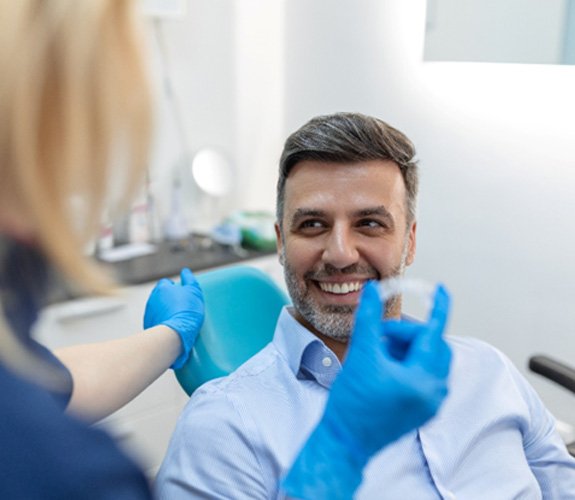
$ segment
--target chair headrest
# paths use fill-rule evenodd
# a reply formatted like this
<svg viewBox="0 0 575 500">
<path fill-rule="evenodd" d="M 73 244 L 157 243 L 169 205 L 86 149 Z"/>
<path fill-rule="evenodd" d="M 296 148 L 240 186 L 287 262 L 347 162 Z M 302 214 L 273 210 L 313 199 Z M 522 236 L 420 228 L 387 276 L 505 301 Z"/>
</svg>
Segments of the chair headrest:
<svg viewBox="0 0 575 500">
<path fill-rule="evenodd" d="M 197 278 L 204 294 L 206 310 L 205 320 L 188 362 L 180 369 L 176 371 L 176 376 L 183 389 L 190 394 L 206 381 L 229 374 L 259 351 L 272 340 L 277 320 L 283 306 L 289 303 L 288 297 L 268 275 L 256 268 L 247 266 L 235 266 L 198 274 Z"/>
</svg>

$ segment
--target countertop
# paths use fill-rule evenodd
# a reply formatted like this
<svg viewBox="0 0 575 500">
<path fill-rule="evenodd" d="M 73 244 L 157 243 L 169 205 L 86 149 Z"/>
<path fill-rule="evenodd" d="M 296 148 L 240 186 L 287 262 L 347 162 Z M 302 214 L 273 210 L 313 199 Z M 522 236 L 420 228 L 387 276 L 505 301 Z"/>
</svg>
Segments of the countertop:
<svg viewBox="0 0 575 500">
<path fill-rule="evenodd" d="M 205 237 L 192 236 L 187 240 L 180 242 L 163 242 L 156 245 L 158 250 L 154 253 L 111 264 L 103 263 L 105 267 L 109 267 L 119 283 L 127 285 L 139 284 L 158 280 L 162 278 L 178 275 L 182 267 L 188 267 L 194 272 L 200 271 L 224 265 L 236 263 L 268 255 L 272 255 L 274 251 L 261 251 L 243 248 L 234 248 L 216 243 Z"/>
<path fill-rule="evenodd" d="M 196 272 L 225 265 L 234 264 L 269 255 L 273 255 L 276 251 L 264 251 L 242 248 L 234 248 L 216 243 L 203 236 L 192 235 L 186 240 L 178 242 L 166 242 L 156 243 L 156 252 L 112 263 L 100 261 L 103 267 L 108 269 L 120 285 L 127 286 L 153 282 L 165 277 L 173 277 L 178 275 L 182 267 L 187 267 Z M 52 287 L 47 303 L 52 304 L 85 296 L 85 294 L 73 290 L 56 278 L 56 286 Z"/>
</svg>

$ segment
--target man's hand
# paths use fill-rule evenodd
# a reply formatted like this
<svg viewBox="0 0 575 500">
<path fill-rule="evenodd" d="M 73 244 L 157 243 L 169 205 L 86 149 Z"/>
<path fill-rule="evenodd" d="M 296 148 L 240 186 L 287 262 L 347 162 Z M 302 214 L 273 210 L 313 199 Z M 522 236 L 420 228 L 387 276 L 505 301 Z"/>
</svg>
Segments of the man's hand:
<svg viewBox="0 0 575 500">
<path fill-rule="evenodd" d="M 181 368 L 187 360 L 204 320 L 204 301 L 201 289 L 195 277 L 189 269 L 185 268 L 181 271 L 181 283 L 177 284 L 168 279 L 161 279 L 152 291 L 146 305 L 144 316 L 144 329 L 160 325 L 164 325 L 176 331 L 179 335 L 183 346 L 181 355 L 172 363 L 172 368 L 177 369 Z"/>
</svg>

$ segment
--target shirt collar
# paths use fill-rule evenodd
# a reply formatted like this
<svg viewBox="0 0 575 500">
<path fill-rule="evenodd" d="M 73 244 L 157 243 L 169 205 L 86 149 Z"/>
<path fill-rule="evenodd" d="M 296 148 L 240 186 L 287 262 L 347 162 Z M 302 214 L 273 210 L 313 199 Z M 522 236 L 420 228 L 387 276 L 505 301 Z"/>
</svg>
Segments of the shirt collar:
<svg viewBox="0 0 575 500">
<path fill-rule="evenodd" d="M 286 360 L 291 370 L 298 378 L 307 379 L 313 379 L 325 388 L 329 388 L 341 369 L 341 365 L 336 355 L 318 338 L 294 318 L 291 307 L 287 306 L 282 309 L 274 334 L 273 343 L 281 354 Z"/>
</svg>

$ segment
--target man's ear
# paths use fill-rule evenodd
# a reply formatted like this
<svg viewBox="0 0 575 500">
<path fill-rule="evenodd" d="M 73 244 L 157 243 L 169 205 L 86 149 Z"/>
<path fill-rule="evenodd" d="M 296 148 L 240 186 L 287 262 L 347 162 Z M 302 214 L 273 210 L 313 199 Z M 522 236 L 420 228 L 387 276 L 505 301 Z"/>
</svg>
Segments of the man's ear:
<svg viewBox="0 0 575 500">
<path fill-rule="evenodd" d="M 416 250 L 416 236 L 417 222 L 413 221 L 410 226 L 408 235 L 406 263 L 407 266 L 411 265 L 414 262 Z"/>
<path fill-rule="evenodd" d="M 284 262 L 283 261 L 283 242 L 281 234 L 281 230 L 279 224 L 276 222 L 274 225 L 275 232 L 276 236 L 276 244 L 279 262 L 283 266 Z"/>
</svg>

